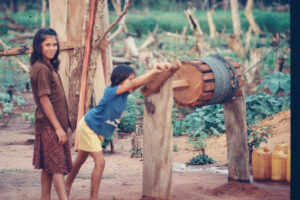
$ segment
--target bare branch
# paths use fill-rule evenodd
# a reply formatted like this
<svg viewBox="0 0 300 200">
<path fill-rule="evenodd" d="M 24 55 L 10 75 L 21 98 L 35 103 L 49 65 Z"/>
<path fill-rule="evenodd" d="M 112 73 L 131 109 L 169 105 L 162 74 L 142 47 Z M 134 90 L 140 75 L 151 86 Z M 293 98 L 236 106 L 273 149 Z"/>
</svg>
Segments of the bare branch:
<svg viewBox="0 0 300 200">
<path fill-rule="evenodd" d="M 28 73 L 29 73 L 29 71 L 26 65 L 21 62 L 15 55 L 14 57 L 16 61 L 20 66 L 22 68 Z M 2 45 L 5 50 L 9 48 L 2 40 L 0 37 L 0 44 Z"/>
<path fill-rule="evenodd" d="M 128 0 L 128 3 L 125 7 L 123 11 L 113 23 L 109 25 L 108 29 L 107 29 L 101 37 L 99 41 L 99 43 L 98 41 L 95 45 L 97 46 L 100 45 L 100 47 L 103 41 L 104 41 L 106 36 L 110 31 L 122 18 L 127 12 L 129 8 L 133 1 L 134 0 Z"/>
<path fill-rule="evenodd" d="M 120 21 L 118 29 L 106 40 L 110 41 L 117 35 L 122 31 L 124 24 L 125 26 L 126 14 Z M 124 11 L 125 9 L 126 8 L 128 4 L 128 0 L 125 0 Z"/>
</svg>

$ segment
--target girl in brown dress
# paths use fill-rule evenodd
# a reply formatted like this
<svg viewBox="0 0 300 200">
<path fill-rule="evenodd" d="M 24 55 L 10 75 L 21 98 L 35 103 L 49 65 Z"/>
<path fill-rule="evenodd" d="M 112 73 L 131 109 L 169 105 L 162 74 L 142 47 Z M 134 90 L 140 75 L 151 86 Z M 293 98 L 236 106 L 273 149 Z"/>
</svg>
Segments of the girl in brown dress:
<svg viewBox="0 0 300 200">
<path fill-rule="evenodd" d="M 39 30 L 35 35 L 33 41 L 33 51 L 30 59 L 31 67 L 30 76 L 31 84 L 35 102 L 37 106 L 35 117 L 35 137 L 33 163 L 35 169 L 42 169 L 41 176 L 41 199 L 50 199 L 52 182 L 53 181 L 59 199 L 66 200 L 67 198 L 64 176 L 71 171 L 72 166 L 70 146 L 69 145 L 67 132 L 70 126 L 68 115 L 66 99 L 61 81 L 58 73 L 59 63 L 58 57 L 59 51 L 59 45 L 56 32 L 53 29 L 45 28 Z"/>
</svg>

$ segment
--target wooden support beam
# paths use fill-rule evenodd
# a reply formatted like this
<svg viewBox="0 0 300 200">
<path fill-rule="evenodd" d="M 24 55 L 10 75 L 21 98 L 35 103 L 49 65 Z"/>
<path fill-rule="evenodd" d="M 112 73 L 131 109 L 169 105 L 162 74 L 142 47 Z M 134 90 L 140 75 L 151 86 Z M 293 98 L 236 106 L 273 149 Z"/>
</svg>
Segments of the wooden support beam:
<svg viewBox="0 0 300 200">
<path fill-rule="evenodd" d="M 228 176 L 228 180 L 233 180 L 243 182 L 250 182 L 249 175 L 250 175 L 248 161 L 249 163 L 249 153 L 247 139 L 246 111 L 245 98 L 242 90 L 242 96 L 236 97 L 231 101 L 223 104 L 224 115 L 224 119 L 226 127 L 227 147 L 227 155 L 228 169 L 229 173 Z"/>
<path fill-rule="evenodd" d="M 28 45 L 24 45 L 22 46 L 6 49 L 0 49 L 0 57 L 5 56 L 14 56 L 18 55 L 31 54 L 33 49 L 32 50 L 32 46 Z M 65 51 L 72 50 L 77 47 L 71 41 L 70 43 L 64 42 L 60 42 L 60 51 Z M 85 47 L 83 46 L 77 46 L 80 47 Z"/>
<path fill-rule="evenodd" d="M 145 98 L 144 109 L 144 118 L 143 133 L 143 155 L 144 159 L 143 162 L 143 197 L 154 199 L 172 199 L 171 191 L 172 179 L 172 121 L 171 117 L 172 113 L 173 98 L 172 83 L 172 78 L 170 78 L 162 86 L 159 93 L 152 94 Z"/>
<path fill-rule="evenodd" d="M 78 124 L 79 120 L 83 117 L 85 111 L 84 109 L 85 105 L 86 93 L 87 79 L 88 69 L 91 51 L 92 49 L 93 30 L 95 21 L 96 12 L 98 0 L 91 0 L 90 3 L 89 15 L 89 19 L 87 27 L 87 32 L 86 36 L 85 45 L 86 45 L 84 53 L 83 66 L 81 80 L 80 94 L 78 107 L 77 122 Z M 78 135 L 76 131 L 75 134 L 75 141 L 74 150 L 77 151 L 78 149 Z"/>
</svg>

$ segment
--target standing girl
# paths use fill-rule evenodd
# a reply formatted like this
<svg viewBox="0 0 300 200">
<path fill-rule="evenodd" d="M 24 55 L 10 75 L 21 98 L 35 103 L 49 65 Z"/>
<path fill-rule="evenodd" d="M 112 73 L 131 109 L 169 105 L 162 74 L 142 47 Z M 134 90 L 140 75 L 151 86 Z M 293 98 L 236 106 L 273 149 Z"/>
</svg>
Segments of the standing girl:
<svg viewBox="0 0 300 200">
<path fill-rule="evenodd" d="M 80 168 L 87 158 L 90 153 L 95 163 L 91 178 L 90 200 L 97 200 L 101 177 L 105 166 L 105 163 L 101 146 L 105 137 L 110 137 L 120 121 L 121 114 L 125 110 L 127 97 L 130 92 L 148 82 L 157 74 L 167 70 L 171 67 L 169 63 L 158 63 L 153 70 L 136 78 L 134 70 L 130 67 L 126 65 L 118 65 L 113 71 L 111 75 L 111 86 L 106 87 L 104 94 L 97 106 L 89 110 L 87 114 L 80 120 L 77 126 L 79 146 L 78 147 L 79 150 L 71 172 L 67 177 L 66 182 L 68 195 L 69 195 L 72 184 Z"/>
<path fill-rule="evenodd" d="M 67 130 L 69 129 L 70 125 L 68 117 L 67 104 L 62 84 L 58 73 L 59 63 L 58 57 L 59 53 L 59 45 L 56 32 L 53 29 L 45 28 L 39 30 L 35 35 L 33 41 L 33 51 L 30 58 L 31 67 L 30 74 L 30 80 L 35 102 L 37 107 L 35 114 L 35 138 L 34 147 L 33 164 L 35 169 L 42 169 L 41 176 L 41 200 L 50 200 L 52 181 L 60 200 L 67 200 L 66 186 L 65 184 L 64 175 L 70 172 L 72 166 L 71 153 L 68 140 Z"/>
</svg>

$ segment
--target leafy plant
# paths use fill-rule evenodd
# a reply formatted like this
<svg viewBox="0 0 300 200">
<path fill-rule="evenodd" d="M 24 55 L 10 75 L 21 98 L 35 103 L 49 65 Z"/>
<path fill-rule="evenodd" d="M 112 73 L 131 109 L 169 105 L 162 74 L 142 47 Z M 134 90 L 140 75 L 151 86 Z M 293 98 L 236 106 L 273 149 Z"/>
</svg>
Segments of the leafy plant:
<svg viewBox="0 0 300 200">
<path fill-rule="evenodd" d="M 15 101 L 18 106 L 22 106 L 22 107 L 26 105 L 26 102 L 24 98 L 20 96 L 13 96 L 14 101 Z"/>
<path fill-rule="evenodd" d="M 177 143 L 176 142 L 173 146 L 173 152 L 178 152 L 179 150 Z"/>
<path fill-rule="evenodd" d="M 271 74 L 266 76 L 263 82 L 258 86 L 257 91 L 262 90 L 260 89 L 268 87 L 271 91 L 273 95 L 277 94 L 279 90 L 283 90 L 287 96 L 290 92 L 290 76 L 289 74 L 285 74 L 281 72 L 275 72 Z"/>
<path fill-rule="evenodd" d="M 173 132 L 173 136 L 181 136 L 184 131 L 185 133 L 186 129 L 186 128 L 183 121 L 179 121 L 175 120 L 173 122 L 173 129 L 172 127 Z"/>
<path fill-rule="evenodd" d="M 206 137 L 209 135 L 215 135 L 220 136 L 223 131 L 224 133 L 225 129 L 224 122 L 224 118 L 222 106 L 218 104 L 219 105 L 204 106 L 206 107 L 198 108 L 195 111 L 195 112 L 188 115 L 187 116 L 184 121 L 184 125 L 187 129 L 187 134 L 193 138 L 198 137 Z"/>
<path fill-rule="evenodd" d="M 193 146 L 193 149 L 196 151 L 204 151 L 205 147 L 206 147 L 206 143 L 204 139 L 205 138 L 199 137 L 193 139 L 191 138 L 189 138 L 189 144 L 190 142 Z"/>
<path fill-rule="evenodd" d="M 268 138 L 272 136 L 273 134 L 269 132 L 271 129 L 271 127 L 264 128 L 260 126 L 256 125 L 249 125 L 247 130 L 248 138 L 248 149 L 251 151 L 253 151 L 255 147 L 256 148 L 260 147 L 260 144 L 264 142 L 265 143 L 269 142 L 268 141 Z"/>
<path fill-rule="evenodd" d="M 119 132 L 123 132 L 128 133 L 135 131 L 137 118 L 137 114 L 138 114 L 136 102 L 135 98 L 133 95 L 129 95 L 127 101 L 125 112 L 123 116 L 119 125 L 118 124 Z"/>
<path fill-rule="evenodd" d="M 191 160 L 185 164 L 187 165 L 201 165 L 212 164 L 216 162 L 211 158 L 209 157 L 205 154 L 201 154 L 197 156 L 192 158 L 193 159 L 189 159 Z"/>
<path fill-rule="evenodd" d="M 278 97 L 264 93 L 258 93 L 254 95 L 247 95 L 245 99 L 246 105 L 246 111 L 247 115 L 246 116 L 247 120 L 247 124 L 254 124 L 266 118 L 282 111 L 283 110 L 289 109 L 290 101 L 289 97 Z"/>
<path fill-rule="evenodd" d="M 30 120 L 31 126 L 33 126 L 35 122 L 35 114 L 33 113 L 24 113 L 20 116 L 23 118 L 25 118 L 25 120 Z"/>
</svg>

